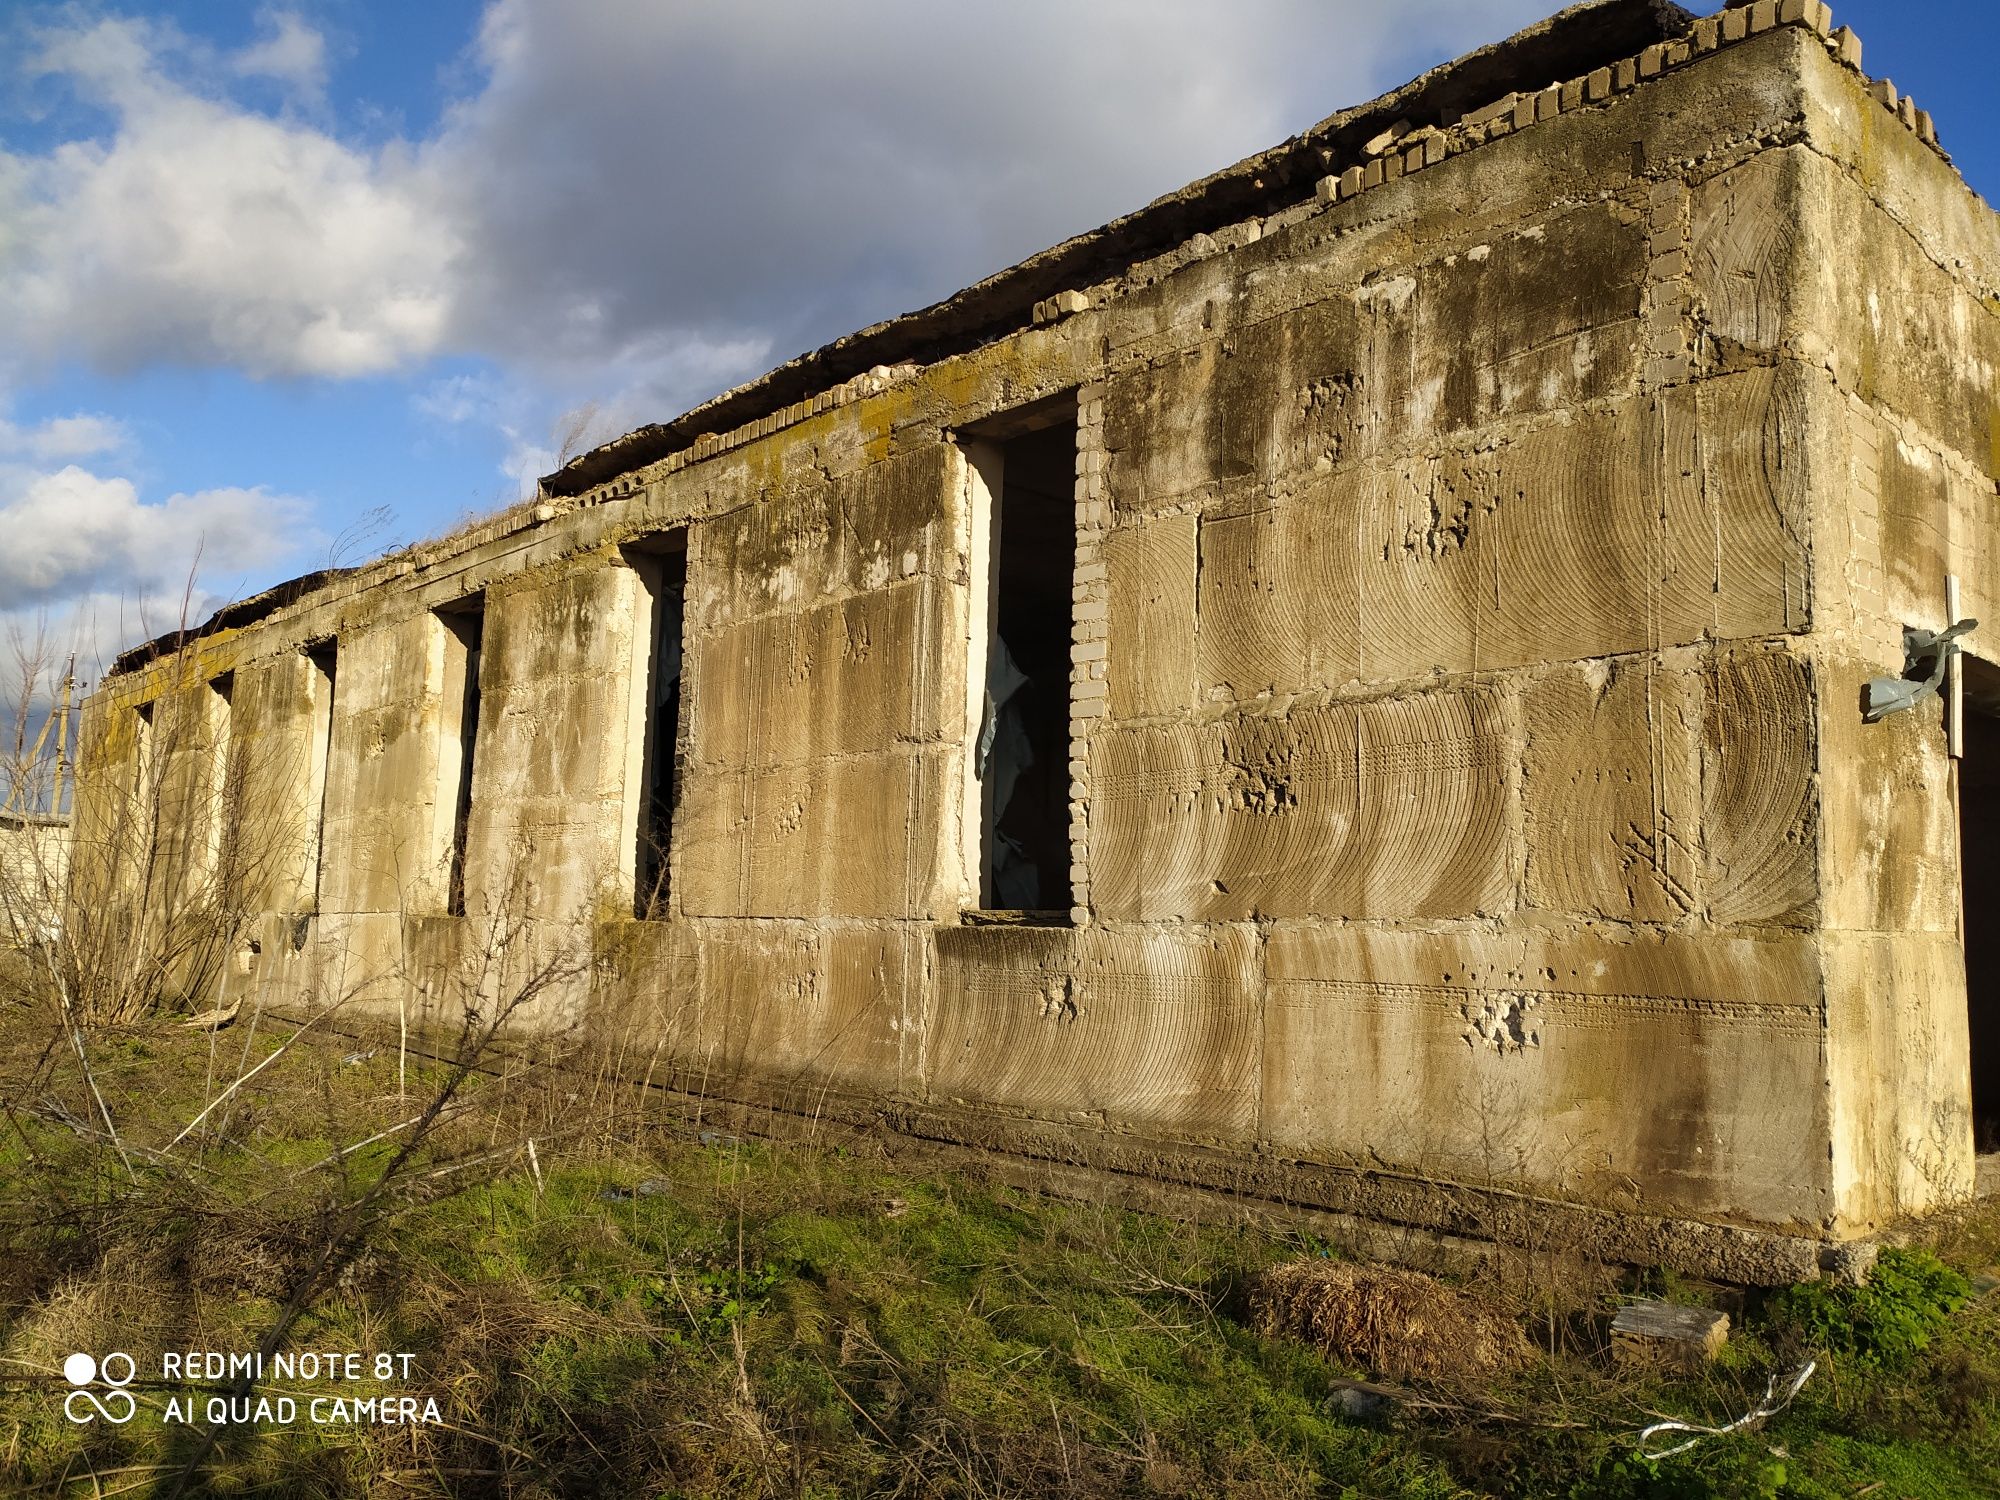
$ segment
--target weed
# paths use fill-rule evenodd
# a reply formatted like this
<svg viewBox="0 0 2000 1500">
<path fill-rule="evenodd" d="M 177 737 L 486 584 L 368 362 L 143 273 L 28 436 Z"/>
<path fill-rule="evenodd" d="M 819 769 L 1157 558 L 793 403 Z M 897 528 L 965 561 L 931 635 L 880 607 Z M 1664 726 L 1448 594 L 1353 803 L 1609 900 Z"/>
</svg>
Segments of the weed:
<svg viewBox="0 0 2000 1500">
<path fill-rule="evenodd" d="M 1866 1282 L 1858 1286 L 1834 1286 L 1818 1281 L 1787 1289 L 1771 1300 L 1767 1314 L 1778 1331 L 1803 1345 L 1888 1373 L 1907 1370 L 1972 1293 L 1968 1280 L 1925 1249 L 1890 1249 L 1883 1251 Z"/>
<path fill-rule="evenodd" d="M 1784 1460 L 1767 1453 L 1751 1451 L 1709 1472 L 1694 1462 L 1650 1459 L 1630 1451 L 1608 1454 L 1587 1479 L 1578 1482 L 1569 1492 L 1570 1500 L 1777 1500 L 1794 1492 L 1787 1489 L 1787 1467 Z"/>
</svg>

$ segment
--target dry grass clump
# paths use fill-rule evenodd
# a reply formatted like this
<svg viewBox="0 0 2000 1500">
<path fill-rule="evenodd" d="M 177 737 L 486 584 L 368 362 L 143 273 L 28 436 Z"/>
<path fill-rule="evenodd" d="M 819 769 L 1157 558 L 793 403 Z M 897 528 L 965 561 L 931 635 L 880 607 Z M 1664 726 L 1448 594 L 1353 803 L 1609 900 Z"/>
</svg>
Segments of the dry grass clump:
<svg viewBox="0 0 2000 1500">
<path fill-rule="evenodd" d="M 1344 1362 L 1362 1365 L 1390 1376 L 1415 1379 L 1476 1378 L 1514 1369 L 1533 1353 L 1517 1323 L 1469 1295 L 1422 1274 L 1403 1269 L 1312 1259 L 1282 1262 L 1258 1275 L 1250 1290 L 1252 1322 L 1260 1334 L 1293 1336 Z"/>
</svg>

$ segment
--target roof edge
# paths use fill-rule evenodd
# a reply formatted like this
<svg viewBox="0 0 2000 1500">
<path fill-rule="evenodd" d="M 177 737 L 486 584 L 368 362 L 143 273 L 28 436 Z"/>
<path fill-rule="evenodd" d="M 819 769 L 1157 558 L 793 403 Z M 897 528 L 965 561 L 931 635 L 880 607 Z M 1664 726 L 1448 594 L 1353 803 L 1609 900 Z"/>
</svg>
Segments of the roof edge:
<svg viewBox="0 0 2000 1500">
<path fill-rule="evenodd" d="M 120 675 L 161 657 L 168 656 L 203 638 L 256 623 L 328 584 L 357 572 L 357 568 L 333 567 L 302 575 L 222 607 L 200 624 L 181 627 L 119 652 L 104 675 L 108 678 Z"/>
<path fill-rule="evenodd" d="M 1696 17 L 1671 0 L 1583 0 L 1500 41 L 1459 56 L 1368 102 L 1336 112 L 1295 137 L 1222 169 L 1098 228 L 1046 249 L 936 303 L 839 338 L 719 395 L 666 423 L 645 425 L 579 456 L 539 481 L 539 493 L 550 498 L 572 496 L 715 435 L 743 426 L 877 367 L 898 365 L 922 354 L 926 363 L 977 347 L 1031 322 L 1038 302 L 1094 281 L 1200 234 L 1311 196 L 1314 184 L 1338 164 L 1359 162 L 1368 139 L 1398 122 L 1444 129 L 1503 94 L 1581 75 L 1687 31 Z"/>
</svg>

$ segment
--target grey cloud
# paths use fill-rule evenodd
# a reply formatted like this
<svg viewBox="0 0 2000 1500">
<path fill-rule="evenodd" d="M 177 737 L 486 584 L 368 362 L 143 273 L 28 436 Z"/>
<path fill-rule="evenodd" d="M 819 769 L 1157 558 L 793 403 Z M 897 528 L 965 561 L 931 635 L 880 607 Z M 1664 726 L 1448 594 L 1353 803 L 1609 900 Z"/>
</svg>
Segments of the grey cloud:
<svg viewBox="0 0 2000 1500">
<path fill-rule="evenodd" d="M 1266 145 L 1414 71 L 1413 38 L 1443 56 L 1498 36 L 1541 10 L 1540 0 L 1488 3 L 1256 0 L 1233 4 L 1021 1 L 997 8 L 876 1 L 652 4 L 642 0 L 496 0 L 481 31 L 486 86 L 457 110 L 426 156 L 464 242 L 475 247 L 455 306 L 457 338 L 529 368 L 613 357 L 644 341 L 763 342 L 777 358 L 928 301 Z"/>
</svg>

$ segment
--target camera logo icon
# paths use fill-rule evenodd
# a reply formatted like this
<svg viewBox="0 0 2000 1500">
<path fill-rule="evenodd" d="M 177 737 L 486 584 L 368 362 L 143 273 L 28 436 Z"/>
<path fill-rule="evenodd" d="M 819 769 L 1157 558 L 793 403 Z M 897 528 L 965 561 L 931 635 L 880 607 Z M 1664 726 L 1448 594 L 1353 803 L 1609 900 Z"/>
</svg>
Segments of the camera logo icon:
<svg viewBox="0 0 2000 1500">
<path fill-rule="evenodd" d="M 63 1362 L 63 1375 L 73 1389 L 67 1394 L 64 1404 L 65 1415 L 72 1423 L 85 1424 L 101 1419 L 113 1425 L 121 1425 L 131 1420 L 136 1411 L 136 1400 L 125 1388 L 136 1375 L 136 1363 L 129 1354 L 113 1351 L 100 1361 L 85 1352 L 72 1353 Z M 101 1395 L 90 1387 L 100 1381 L 108 1389 Z M 80 1411 L 80 1404 L 91 1409 Z"/>
</svg>

